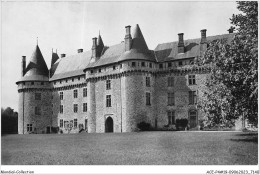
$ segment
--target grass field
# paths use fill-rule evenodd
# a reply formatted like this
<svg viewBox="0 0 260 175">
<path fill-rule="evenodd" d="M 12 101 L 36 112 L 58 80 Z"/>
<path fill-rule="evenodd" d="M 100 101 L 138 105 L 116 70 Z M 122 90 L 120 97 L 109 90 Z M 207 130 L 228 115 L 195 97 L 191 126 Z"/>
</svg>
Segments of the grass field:
<svg viewBox="0 0 260 175">
<path fill-rule="evenodd" d="M 258 133 L 228 132 L 140 132 L 138 133 L 112 133 L 90 134 L 85 133 L 75 134 L 23 135 L 8 135 L 2 136 L 2 165 L 43 165 L 58 165 L 62 164 L 83 165 L 149 165 L 155 165 L 159 164 L 168 165 L 256 165 L 258 153 Z"/>
</svg>

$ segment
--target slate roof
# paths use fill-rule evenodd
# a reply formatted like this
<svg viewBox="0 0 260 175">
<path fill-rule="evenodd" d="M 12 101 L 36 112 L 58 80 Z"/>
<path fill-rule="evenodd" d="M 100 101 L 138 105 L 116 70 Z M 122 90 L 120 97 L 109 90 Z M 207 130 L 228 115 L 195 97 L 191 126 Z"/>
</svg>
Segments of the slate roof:
<svg viewBox="0 0 260 175">
<path fill-rule="evenodd" d="M 161 62 L 175 60 L 194 57 L 199 56 L 200 52 L 200 44 L 201 38 L 196 38 L 198 39 L 189 39 L 184 41 L 185 48 L 185 52 L 180 54 L 178 54 L 178 41 L 168 43 L 158 44 L 154 51 L 158 62 Z M 226 39 L 229 44 L 234 37 L 235 33 L 230 33 L 232 34 L 226 34 L 213 36 L 209 36 L 207 37 L 207 41 L 208 43 L 214 40 L 219 39 Z"/>
<path fill-rule="evenodd" d="M 86 68 L 90 61 L 91 57 L 91 51 L 85 51 L 87 52 L 78 53 L 78 54 L 65 57 L 61 58 L 55 62 L 55 63 L 51 68 L 52 75 L 50 79 L 51 82 L 51 80 L 62 79 L 68 77 L 79 76 L 77 75 L 82 75 L 85 73 L 83 72 L 84 68 Z"/>
<path fill-rule="evenodd" d="M 184 42 L 185 46 L 185 53 L 181 54 L 178 54 L 178 41 L 168 43 L 160 44 L 156 47 L 154 51 L 148 49 L 147 45 L 138 24 L 133 32 L 132 46 L 130 51 L 125 51 L 125 43 L 123 42 L 109 47 L 105 46 L 104 47 L 100 58 L 95 59 L 91 58 L 92 54 L 91 50 L 86 52 L 80 53 L 75 54 L 77 55 L 68 56 L 63 58 L 59 58 L 53 65 L 51 68 L 51 76 L 50 81 L 59 79 L 63 79 L 69 77 L 84 75 L 84 70 L 89 68 L 98 67 L 111 64 L 120 62 L 126 60 L 144 60 L 156 62 L 161 62 L 179 59 L 189 58 L 198 56 L 200 53 L 200 42 L 201 38 L 185 40 Z M 208 42 L 212 41 L 216 39 L 227 39 L 229 43 L 235 34 L 223 34 L 225 35 L 210 36 L 206 37 Z M 101 36 L 98 42 L 102 45 L 103 43 Z"/>
<path fill-rule="evenodd" d="M 24 75 L 19 81 L 48 81 L 49 77 L 49 72 L 45 61 L 40 50 L 38 45 L 36 45 L 35 50 L 34 50 L 29 63 L 28 64 L 25 70 L 25 74 Z"/>
<path fill-rule="evenodd" d="M 156 59 L 153 51 L 149 50 L 146 43 L 138 24 L 137 24 L 134 30 L 133 35 L 131 50 L 125 52 L 125 44 L 126 43 L 122 42 L 119 44 L 106 48 L 102 55 L 99 59 L 94 62 L 94 60 L 90 61 L 92 62 L 85 68 L 97 67 L 109 64 L 120 62 L 120 61 L 133 59 L 138 60 L 143 60 L 156 61 Z"/>
</svg>

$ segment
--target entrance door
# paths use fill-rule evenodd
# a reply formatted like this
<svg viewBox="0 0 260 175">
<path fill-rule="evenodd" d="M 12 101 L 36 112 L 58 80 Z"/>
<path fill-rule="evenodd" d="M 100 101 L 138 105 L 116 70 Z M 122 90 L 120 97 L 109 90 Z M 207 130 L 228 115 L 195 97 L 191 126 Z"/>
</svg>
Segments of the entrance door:
<svg viewBox="0 0 260 175">
<path fill-rule="evenodd" d="M 110 117 L 108 117 L 105 122 L 105 132 L 113 132 L 113 119 Z"/>
<path fill-rule="evenodd" d="M 89 120 L 85 119 L 85 130 L 88 131 L 88 121 Z"/>
<path fill-rule="evenodd" d="M 189 112 L 190 120 L 190 128 L 193 128 L 197 126 L 197 112 L 195 111 L 191 111 Z"/>
</svg>

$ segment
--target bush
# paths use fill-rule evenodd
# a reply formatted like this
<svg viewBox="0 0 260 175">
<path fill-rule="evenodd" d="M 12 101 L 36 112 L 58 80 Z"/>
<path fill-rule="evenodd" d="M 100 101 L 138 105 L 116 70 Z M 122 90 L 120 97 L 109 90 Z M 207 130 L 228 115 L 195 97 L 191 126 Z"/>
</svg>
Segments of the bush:
<svg viewBox="0 0 260 175">
<path fill-rule="evenodd" d="M 137 124 L 138 129 L 140 129 L 142 131 L 151 131 L 152 129 L 151 125 L 149 124 L 151 123 L 142 122 Z"/>
</svg>

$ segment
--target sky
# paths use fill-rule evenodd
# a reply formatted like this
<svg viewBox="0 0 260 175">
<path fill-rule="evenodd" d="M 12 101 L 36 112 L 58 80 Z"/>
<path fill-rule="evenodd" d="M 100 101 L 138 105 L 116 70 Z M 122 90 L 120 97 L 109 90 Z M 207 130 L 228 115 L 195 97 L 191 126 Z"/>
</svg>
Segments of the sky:
<svg viewBox="0 0 260 175">
<path fill-rule="evenodd" d="M 170 42 L 178 40 L 178 33 L 184 33 L 184 39 L 200 38 L 200 29 L 207 29 L 207 36 L 214 35 L 218 35 L 228 33 L 227 29 L 231 26 L 230 21 L 232 14 L 238 14 L 237 5 L 234 1 L 218 2 L 177 2 L 148 2 L 128 2 L 124 1 L 118 2 L 75 2 L 70 1 L 64 2 L 59 1 L 53 2 L 48 1 L 36 2 L 20 2 L 14 1 L 2 2 L 1 9 L 1 107 L 10 107 L 17 111 L 18 109 L 18 94 L 16 82 L 21 78 L 21 60 L 22 56 L 26 56 L 27 65 L 38 40 L 38 44 L 48 67 L 50 68 L 52 48 L 59 54 L 64 53 L 67 55 L 72 55 L 77 53 L 77 49 L 81 48 L 85 51 L 91 49 L 92 43 L 92 38 L 98 36 L 99 31 L 106 46 L 117 44 L 124 40 L 125 32 L 125 26 L 130 25 L 133 27 L 138 23 L 149 48 L 153 50 L 158 44 Z"/>
</svg>

